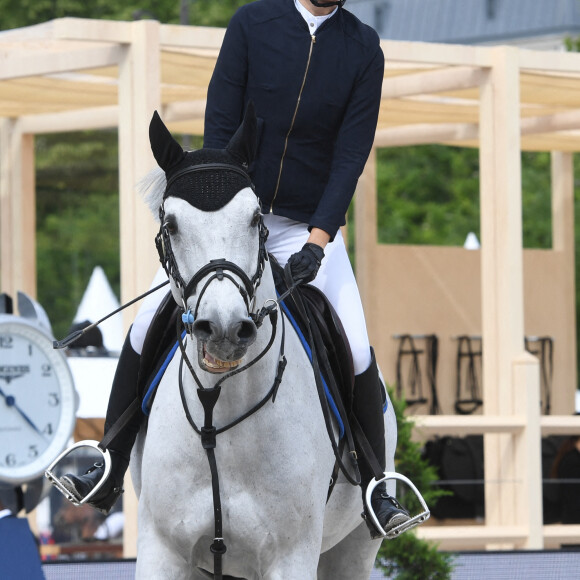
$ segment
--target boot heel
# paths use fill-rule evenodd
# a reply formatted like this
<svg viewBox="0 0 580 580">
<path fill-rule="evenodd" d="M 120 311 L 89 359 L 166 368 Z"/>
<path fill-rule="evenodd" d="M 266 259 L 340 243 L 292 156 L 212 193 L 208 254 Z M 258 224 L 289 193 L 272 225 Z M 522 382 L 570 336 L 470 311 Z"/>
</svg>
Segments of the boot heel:
<svg viewBox="0 0 580 580">
<path fill-rule="evenodd" d="M 104 485 L 111 471 L 112 465 L 112 461 L 110 453 L 108 449 L 103 450 L 95 440 L 83 440 L 64 450 L 49 466 L 45 471 L 45 476 L 67 500 L 77 506 L 87 503 Z M 77 498 L 70 490 L 66 488 L 57 476 L 53 472 L 56 465 L 72 452 L 81 447 L 86 447 L 97 451 L 102 455 L 102 459 L 104 463 L 104 469 L 102 478 L 88 494 L 82 499 Z"/>
<path fill-rule="evenodd" d="M 408 478 L 401 474 L 394 472 L 385 472 L 384 477 L 377 481 L 374 477 L 368 485 L 365 496 L 365 505 L 368 516 L 371 522 L 379 533 L 380 537 L 384 537 L 388 539 L 393 539 L 402 533 L 423 523 L 430 517 L 430 511 L 420 492 L 416 487 Z M 371 497 L 375 488 L 382 483 L 391 479 L 400 480 L 408 486 L 418 498 L 422 507 L 423 511 L 387 531 L 384 530 L 377 518 L 371 503 Z"/>
</svg>

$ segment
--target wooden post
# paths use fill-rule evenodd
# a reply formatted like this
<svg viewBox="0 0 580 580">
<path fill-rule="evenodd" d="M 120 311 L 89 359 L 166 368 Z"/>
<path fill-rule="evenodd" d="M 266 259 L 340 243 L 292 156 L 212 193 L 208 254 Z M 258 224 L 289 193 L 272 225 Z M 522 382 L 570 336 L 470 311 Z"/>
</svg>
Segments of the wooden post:
<svg viewBox="0 0 580 580">
<path fill-rule="evenodd" d="M 357 282 L 365 311 L 369 311 L 372 307 L 373 269 L 376 265 L 373 260 L 377 243 L 377 195 L 376 172 L 376 149 L 373 147 L 358 183 L 355 199 L 355 262 Z M 372 336 L 373 328 L 373 321 L 367 317 L 367 325 L 369 329 L 369 335 Z"/>
<path fill-rule="evenodd" d="M 150 147 L 148 133 L 149 124 L 153 111 L 160 108 L 160 63 L 159 22 L 143 20 L 127 24 L 132 27 L 132 41 L 119 67 L 119 145 L 121 260 L 121 302 L 131 300 L 149 288 L 157 268 L 158 262 L 154 242 L 157 226 L 151 213 L 136 191 L 136 185 L 155 165 Z M 125 310 L 125 326 L 127 330 L 136 315 L 139 304 Z"/>
<path fill-rule="evenodd" d="M 34 136 L 29 134 L 23 134 L 20 129 L 20 122 L 15 119 L 2 119 L 0 123 L 0 276 L 1 290 L 15 297 L 18 289 L 36 299 L 36 212 L 34 150 Z"/>
<path fill-rule="evenodd" d="M 543 543 L 542 480 L 541 434 L 540 419 L 540 395 L 539 362 L 537 358 L 525 351 L 513 361 L 513 409 L 525 414 L 526 424 L 524 429 L 511 436 L 513 443 L 513 468 L 515 495 L 515 502 L 511 508 L 515 524 L 523 527 L 528 531 L 527 538 L 522 547 L 528 549 L 543 549 Z"/>
<path fill-rule="evenodd" d="M 514 361 L 524 353 L 523 274 L 519 89 L 519 73 L 518 50 L 512 47 L 493 47 L 493 64 L 480 89 L 480 175 L 482 315 L 483 377 L 484 414 L 489 415 L 516 415 L 521 413 L 515 395 Z M 484 439 L 485 499 L 486 526 L 513 525 L 519 520 L 514 509 L 526 486 L 523 481 L 524 474 L 517 472 L 514 450 L 518 435 L 502 434 L 485 434 Z M 539 510 L 541 521 L 542 497 L 528 496 L 530 513 Z M 531 536 L 526 543 L 529 547 L 541 548 L 541 544 L 532 546 L 537 540 Z M 531 371 L 524 373 L 524 380 L 531 379 Z M 537 521 L 537 514 L 530 517 L 533 522 Z"/>
<path fill-rule="evenodd" d="M 121 292 L 122 302 L 126 302 L 148 289 L 153 279 L 158 263 L 155 251 L 154 240 L 157 226 L 150 211 L 136 193 L 135 186 L 155 165 L 149 144 L 148 129 L 153 111 L 160 108 L 160 60 L 159 23 L 154 21 L 137 21 L 129 24 L 132 34 L 132 42 L 128 45 L 126 54 L 119 67 L 119 147 L 120 195 L 121 267 Z M 126 489 L 124 496 L 125 525 L 124 530 L 124 557 L 135 557 L 137 552 L 137 501 L 128 473 L 125 479 Z M 127 331 L 140 305 L 136 305 L 132 308 L 125 310 L 124 320 Z"/>
<path fill-rule="evenodd" d="M 570 321 L 576 321 L 575 253 L 574 214 L 574 181 L 573 154 L 554 151 L 551 154 L 551 169 L 552 231 L 552 251 L 564 253 L 565 273 L 565 279 L 562 289 L 562 301 L 566 314 L 566 319 Z M 566 335 L 564 340 L 558 342 L 557 348 L 566 352 L 565 359 L 569 367 L 570 383 L 563 388 L 553 393 L 554 404 L 557 408 L 561 408 L 561 397 L 566 396 L 565 407 L 575 409 L 574 395 L 577 383 L 577 360 L 575 323 L 570 323 L 565 328 Z"/>
</svg>

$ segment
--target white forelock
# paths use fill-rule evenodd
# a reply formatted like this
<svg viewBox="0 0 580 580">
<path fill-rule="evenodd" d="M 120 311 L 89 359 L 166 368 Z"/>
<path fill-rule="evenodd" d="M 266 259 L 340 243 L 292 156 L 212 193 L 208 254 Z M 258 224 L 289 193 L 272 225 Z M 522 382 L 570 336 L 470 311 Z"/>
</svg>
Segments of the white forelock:
<svg viewBox="0 0 580 580">
<path fill-rule="evenodd" d="M 156 221 L 159 221 L 159 215 L 158 211 L 163 201 L 163 195 L 165 191 L 167 182 L 165 173 L 160 167 L 156 167 L 145 175 L 137 184 L 136 188 L 138 193 L 143 199 L 153 214 Z"/>
</svg>

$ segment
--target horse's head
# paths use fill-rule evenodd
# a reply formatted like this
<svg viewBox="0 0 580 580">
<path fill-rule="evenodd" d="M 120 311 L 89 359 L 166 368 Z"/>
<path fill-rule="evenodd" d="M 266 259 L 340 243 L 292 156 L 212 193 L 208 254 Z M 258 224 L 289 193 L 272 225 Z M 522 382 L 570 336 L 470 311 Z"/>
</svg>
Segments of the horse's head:
<svg viewBox="0 0 580 580">
<path fill-rule="evenodd" d="M 156 240 L 162 264 L 169 276 L 173 295 L 178 304 L 183 307 L 191 331 L 197 340 L 199 365 L 205 370 L 214 373 L 226 372 L 239 365 L 247 350 L 256 338 L 256 326 L 251 317 L 255 292 L 261 277 L 266 257 L 264 244 L 267 233 L 263 225 L 259 203 L 246 170 L 253 159 L 256 147 L 256 120 L 253 107 L 249 106 L 241 126 L 224 150 L 202 149 L 188 153 L 174 140 L 156 112 L 150 124 L 150 138 L 153 154 L 164 174 L 161 183 L 162 199 L 159 195 L 155 204 L 160 220 L 160 230 Z"/>
</svg>

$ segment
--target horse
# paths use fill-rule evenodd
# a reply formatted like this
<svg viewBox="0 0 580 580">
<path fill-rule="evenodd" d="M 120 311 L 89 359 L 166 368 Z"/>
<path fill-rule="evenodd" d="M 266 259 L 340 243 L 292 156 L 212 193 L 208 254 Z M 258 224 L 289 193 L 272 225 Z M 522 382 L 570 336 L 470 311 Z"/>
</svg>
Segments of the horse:
<svg viewBox="0 0 580 580">
<path fill-rule="evenodd" d="M 137 578 L 305 580 L 368 580 L 381 542 L 371 539 L 362 515 L 361 490 L 340 474 L 329 497 L 329 482 L 336 462 L 316 389 L 312 366 L 301 340 L 279 311 L 271 263 L 264 249 L 265 235 L 260 205 L 246 172 L 255 152 L 256 122 L 254 112 L 246 112 L 242 125 L 225 149 L 184 152 L 155 112 L 150 127 L 151 148 L 159 166 L 145 181 L 144 196 L 161 223 L 156 245 L 169 278 L 172 297 L 183 311 L 183 335 L 176 355 L 170 360 L 158 385 L 150 413 L 133 449 L 130 468 L 138 499 Z M 395 471 L 396 418 L 389 400 L 385 419 L 387 470 Z M 389 494 L 395 496 L 395 480 L 386 481 Z M 257 321 L 261 306 L 268 313 Z"/>
</svg>

